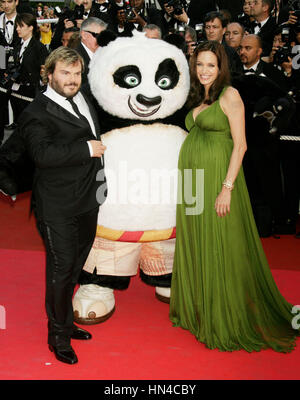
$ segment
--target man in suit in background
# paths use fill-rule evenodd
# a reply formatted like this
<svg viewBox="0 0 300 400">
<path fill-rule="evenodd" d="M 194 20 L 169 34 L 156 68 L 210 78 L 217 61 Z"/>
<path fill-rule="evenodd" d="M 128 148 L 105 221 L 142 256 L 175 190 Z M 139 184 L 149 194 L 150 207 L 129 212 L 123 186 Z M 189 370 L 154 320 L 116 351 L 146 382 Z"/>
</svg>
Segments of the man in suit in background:
<svg viewBox="0 0 300 400">
<path fill-rule="evenodd" d="M 17 10 L 18 0 L 2 0 L 1 3 L 4 12 L 0 16 L 0 46 L 2 46 L 2 51 L 4 55 L 6 52 L 6 65 L 13 61 L 13 50 L 20 44 L 21 40 L 18 35 L 16 29 L 15 23 L 15 19 L 17 15 Z M 8 111 L 9 93 L 5 83 L 5 75 L 8 71 L 8 68 L 2 69 L 0 65 L 0 105 L 1 103 L 0 112 L 0 147 L 4 136 L 4 130 L 5 126 L 8 121 Z"/>
<path fill-rule="evenodd" d="M 105 198 L 96 198 L 96 193 L 100 185 L 96 180 L 96 174 L 103 169 L 103 154 L 105 149 L 100 140 L 97 116 L 88 98 L 80 92 L 81 76 L 84 65 L 81 56 L 73 49 L 61 47 L 52 52 L 46 60 L 44 76 L 49 81 L 45 94 L 39 94 L 35 99 L 24 111 L 19 120 L 19 129 L 29 154 L 35 165 L 35 173 L 32 192 L 32 206 L 36 216 L 38 228 L 43 238 L 46 250 L 46 310 L 48 318 L 48 339 L 49 349 L 54 352 L 57 359 L 65 363 L 74 364 L 78 359 L 71 345 L 71 339 L 91 339 L 90 334 L 74 325 L 73 318 L 72 296 L 78 277 L 88 255 L 95 237 L 99 205 Z"/>
<path fill-rule="evenodd" d="M 253 118 L 253 111 L 251 101 L 246 98 L 244 102 L 246 113 L 246 128 L 247 150 L 243 162 L 244 171 L 251 202 L 260 237 L 266 237 L 272 235 L 272 228 L 275 232 L 277 227 L 283 224 L 283 196 L 280 167 L 279 150 L 279 136 L 269 133 L 270 126 L 268 121 L 264 118 Z M 281 92 L 281 97 L 287 96 L 287 88 L 284 75 L 272 65 L 264 62 L 260 59 L 262 52 L 262 43 L 261 39 L 258 35 L 250 34 L 243 37 L 239 52 L 245 75 L 255 75 L 266 81 L 265 86 L 274 93 Z M 257 90 L 257 97 L 261 98 L 267 95 L 263 91 L 263 84 L 262 87 L 252 88 L 252 90 Z"/>
<path fill-rule="evenodd" d="M 276 30 L 277 26 L 275 18 L 271 17 L 271 13 L 274 6 L 274 0 L 254 0 L 250 5 L 250 15 L 255 18 L 253 25 L 253 33 L 258 35 L 262 39 L 263 51 L 262 56 L 268 56 L 272 49 L 272 45 Z"/>
<path fill-rule="evenodd" d="M 98 34 L 107 28 L 107 24 L 101 20 L 95 17 L 90 17 L 82 22 L 80 29 L 80 34 L 81 40 L 79 45 L 76 49 L 83 59 L 84 60 L 85 68 L 83 72 L 82 80 L 82 84 L 87 84 L 87 77 L 89 69 L 89 63 L 93 56 L 93 55 L 99 46 L 97 42 L 97 38 Z"/>
<path fill-rule="evenodd" d="M 204 27 L 207 39 L 208 40 L 213 40 L 217 41 L 223 45 L 229 61 L 229 65 L 230 71 L 232 75 L 241 73 L 242 67 L 239 57 L 237 53 L 233 48 L 228 46 L 224 38 L 224 34 L 225 34 L 228 21 L 222 12 L 213 11 L 206 14 L 204 18 Z"/>
</svg>

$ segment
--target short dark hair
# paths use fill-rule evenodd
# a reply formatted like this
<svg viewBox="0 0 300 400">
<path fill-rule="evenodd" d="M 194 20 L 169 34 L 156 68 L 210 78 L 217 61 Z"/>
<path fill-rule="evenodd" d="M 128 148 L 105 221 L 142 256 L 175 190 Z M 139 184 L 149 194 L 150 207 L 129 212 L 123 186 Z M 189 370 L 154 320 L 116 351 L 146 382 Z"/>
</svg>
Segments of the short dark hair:
<svg viewBox="0 0 300 400">
<path fill-rule="evenodd" d="M 216 41 L 206 41 L 199 44 L 195 49 L 190 59 L 190 80 L 191 78 L 190 92 L 188 97 L 187 104 L 188 108 L 192 108 L 197 106 L 203 102 L 203 100 L 205 104 L 211 104 L 218 99 L 219 96 L 224 87 L 230 84 L 230 78 L 229 65 L 228 58 L 223 45 Z M 197 60 L 199 53 L 206 51 L 211 51 L 216 55 L 218 63 L 219 72 L 218 76 L 211 86 L 209 90 L 209 99 L 205 100 L 205 87 L 201 84 L 197 75 Z"/>
<path fill-rule="evenodd" d="M 269 13 L 270 13 L 274 7 L 275 3 L 275 1 L 273 0 L 262 0 L 262 4 L 270 6 L 269 7 L 269 11 L 268 9 Z"/>
<path fill-rule="evenodd" d="M 204 24 L 207 22 L 212 21 L 217 18 L 221 21 L 222 25 L 223 29 L 224 28 L 226 27 L 228 23 L 228 19 L 226 18 L 222 12 L 215 11 L 211 11 L 206 14 L 204 18 Z"/>
<path fill-rule="evenodd" d="M 72 27 L 64 29 L 63 33 L 67 33 L 71 32 L 75 33 L 73 32 L 79 32 L 80 30 L 79 28 L 74 26 L 75 27 Z"/>
</svg>

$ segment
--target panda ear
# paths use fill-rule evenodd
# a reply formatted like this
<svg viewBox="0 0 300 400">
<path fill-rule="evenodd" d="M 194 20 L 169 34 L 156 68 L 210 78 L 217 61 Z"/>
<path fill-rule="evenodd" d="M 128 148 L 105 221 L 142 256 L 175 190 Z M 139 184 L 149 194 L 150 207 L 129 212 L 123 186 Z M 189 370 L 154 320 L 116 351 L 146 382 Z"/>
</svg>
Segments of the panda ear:
<svg viewBox="0 0 300 400">
<path fill-rule="evenodd" d="M 104 30 L 98 35 L 97 40 L 97 44 L 101 47 L 107 46 L 109 43 L 117 38 L 117 34 L 116 34 L 112 31 L 108 30 Z"/>
</svg>

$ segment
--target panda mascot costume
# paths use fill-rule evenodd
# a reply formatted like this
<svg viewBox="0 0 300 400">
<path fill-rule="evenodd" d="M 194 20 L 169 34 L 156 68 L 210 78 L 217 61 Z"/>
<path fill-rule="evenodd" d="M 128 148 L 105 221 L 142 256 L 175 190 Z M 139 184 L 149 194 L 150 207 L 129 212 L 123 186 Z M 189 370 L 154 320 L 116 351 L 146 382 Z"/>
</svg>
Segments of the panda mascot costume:
<svg viewBox="0 0 300 400">
<path fill-rule="evenodd" d="M 154 287 L 156 296 L 160 301 L 169 302 L 176 231 L 177 175 L 177 165 L 180 148 L 185 138 L 183 111 L 189 90 L 190 82 L 188 64 L 184 53 L 176 47 L 162 40 L 148 38 L 142 33 L 137 33 L 132 37 L 121 37 L 98 49 L 89 66 L 89 79 L 90 89 L 99 106 L 99 111 L 102 143 L 107 147 L 104 157 L 105 165 L 105 177 L 99 176 L 98 181 L 107 180 L 107 197 L 99 212 L 98 220 L 97 235 L 79 281 L 80 285 L 73 299 L 74 317 L 75 322 L 83 324 L 96 324 L 104 321 L 111 316 L 115 309 L 114 289 L 127 289 L 131 277 L 137 274 L 139 268 L 141 278 L 145 283 Z M 98 196 L 106 196 L 102 191 Z"/>
</svg>

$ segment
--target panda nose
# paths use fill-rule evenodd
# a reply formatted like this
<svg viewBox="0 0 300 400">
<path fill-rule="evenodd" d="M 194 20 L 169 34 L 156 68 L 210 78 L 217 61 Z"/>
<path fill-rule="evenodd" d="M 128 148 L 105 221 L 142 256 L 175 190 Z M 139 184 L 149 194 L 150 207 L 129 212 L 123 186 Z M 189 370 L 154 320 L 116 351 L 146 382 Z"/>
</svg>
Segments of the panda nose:
<svg viewBox="0 0 300 400">
<path fill-rule="evenodd" d="M 144 105 L 147 106 L 154 106 L 160 104 L 162 100 L 161 96 L 158 96 L 150 98 L 145 96 L 141 94 L 138 94 L 136 98 L 139 103 Z"/>
</svg>

